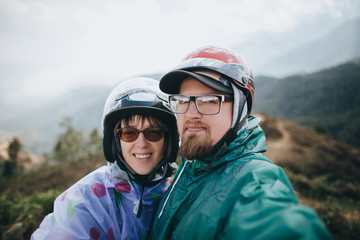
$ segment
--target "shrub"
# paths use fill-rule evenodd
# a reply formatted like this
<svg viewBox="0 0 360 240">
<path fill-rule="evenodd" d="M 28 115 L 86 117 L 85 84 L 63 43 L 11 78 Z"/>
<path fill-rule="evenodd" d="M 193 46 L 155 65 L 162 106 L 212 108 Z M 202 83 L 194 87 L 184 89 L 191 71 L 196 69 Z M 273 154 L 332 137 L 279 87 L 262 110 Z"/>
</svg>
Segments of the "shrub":
<svg viewBox="0 0 360 240">
<path fill-rule="evenodd" d="M 328 230 L 334 239 L 339 239 L 344 240 L 349 239 L 357 239 L 360 235 L 360 222 L 359 218 L 351 220 L 352 219 L 348 220 L 342 213 L 341 209 L 335 206 L 332 202 L 331 198 L 329 198 L 325 203 L 318 206 L 314 208 L 322 219 Z"/>
<path fill-rule="evenodd" d="M 38 225 L 46 215 L 52 211 L 53 202 L 60 192 L 56 190 L 51 190 L 41 193 L 36 193 L 30 196 L 23 198 L 2 196 L 0 199 L 0 236 L 10 227 L 14 224 L 20 222 L 23 224 L 23 233 L 24 239 L 30 239 L 30 236 L 34 230 L 38 227 Z"/>
</svg>

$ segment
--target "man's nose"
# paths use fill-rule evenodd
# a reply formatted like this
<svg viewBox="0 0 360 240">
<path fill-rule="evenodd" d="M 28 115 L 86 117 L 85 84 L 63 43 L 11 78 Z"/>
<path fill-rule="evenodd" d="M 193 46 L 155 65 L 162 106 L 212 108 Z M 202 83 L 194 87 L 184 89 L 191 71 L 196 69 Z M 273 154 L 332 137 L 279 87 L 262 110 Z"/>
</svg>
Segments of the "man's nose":
<svg viewBox="0 0 360 240">
<path fill-rule="evenodd" d="M 192 103 L 191 101 L 188 109 L 186 113 L 189 118 L 200 118 L 201 116 L 201 114 L 197 109 L 195 105 L 195 102 L 192 101 Z"/>
</svg>

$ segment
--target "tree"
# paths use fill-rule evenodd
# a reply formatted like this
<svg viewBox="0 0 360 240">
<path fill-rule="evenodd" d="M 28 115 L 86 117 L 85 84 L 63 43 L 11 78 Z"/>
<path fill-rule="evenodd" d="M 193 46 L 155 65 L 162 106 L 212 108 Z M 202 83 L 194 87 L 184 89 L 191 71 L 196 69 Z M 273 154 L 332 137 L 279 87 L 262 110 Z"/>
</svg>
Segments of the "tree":
<svg viewBox="0 0 360 240">
<path fill-rule="evenodd" d="M 102 149 L 102 137 L 99 133 L 98 129 L 95 128 L 95 129 L 90 132 L 88 139 L 86 143 L 85 149 L 88 153 L 89 156 L 99 156 L 103 154 Z"/>
<path fill-rule="evenodd" d="M 22 145 L 20 141 L 17 137 L 14 137 L 12 141 L 10 142 L 8 147 L 9 161 L 5 161 L 4 163 L 3 176 L 8 177 L 12 176 L 16 171 L 17 167 L 18 157 L 18 155 L 22 147 Z"/>
<path fill-rule="evenodd" d="M 78 160 L 81 154 L 82 146 L 84 139 L 83 133 L 82 131 L 78 131 L 72 126 L 72 122 L 71 118 L 65 118 L 60 124 L 60 126 L 65 128 L 65 133 L 61 134 L 56 143 L 53 151 L 54 153 L 54 159 L 57 161 L 73 161 Z"/>
</svg>

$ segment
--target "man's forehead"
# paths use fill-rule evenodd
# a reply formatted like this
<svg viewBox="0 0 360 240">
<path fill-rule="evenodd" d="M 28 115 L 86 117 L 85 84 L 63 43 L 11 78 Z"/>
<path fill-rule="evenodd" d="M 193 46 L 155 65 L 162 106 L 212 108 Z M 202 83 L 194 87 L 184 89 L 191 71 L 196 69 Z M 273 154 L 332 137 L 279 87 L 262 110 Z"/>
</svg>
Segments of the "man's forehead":
<svg viewBox="0 0 360 240">
<path fill-rule="evenodd" d="M 208 86 L 197 79 L 192 77 L 187 77 L 189 78 L 185 78 L 182 82 L 179 89 L 179 94 L 192 95 L 206 95 L 211 94 L 230 95 L 228 94 L 214 89 L 209 87 Z"/>
</svg>

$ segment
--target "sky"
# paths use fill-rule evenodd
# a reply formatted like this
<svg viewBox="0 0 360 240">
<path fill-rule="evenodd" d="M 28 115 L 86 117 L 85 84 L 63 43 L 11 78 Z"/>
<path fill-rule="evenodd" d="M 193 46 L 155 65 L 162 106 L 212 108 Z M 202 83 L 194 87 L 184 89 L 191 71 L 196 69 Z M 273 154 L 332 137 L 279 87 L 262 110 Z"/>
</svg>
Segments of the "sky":
<svg viewBox="0 0 360 240">
<path fill-rule="evenodd" d="M 33 99 L 50 99 L 59 95 L 71 88 L 88 85 L 92 86 L 103 85 L 113 86 L 123 79 L 138 75 L 166 72 L 175 66 L 187 53 L 201 46 L 214 45 L 231 48 L 242 43 L 246 43 L 251 37 L 263 33 L 281 34 L 293 30 L 308 19 L 314 19 L 339 22 L 359 16 L 360 0 L 299 0 L 295 1 L 279 0 L 102 0 L 0 0 L 0 84 L 2 99 L 21 102 Z"/>
</svg>

